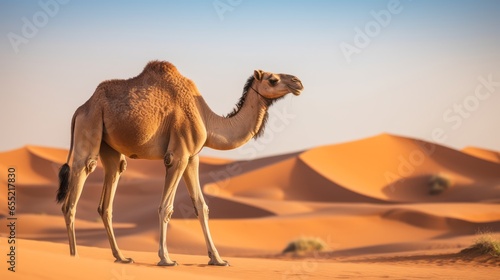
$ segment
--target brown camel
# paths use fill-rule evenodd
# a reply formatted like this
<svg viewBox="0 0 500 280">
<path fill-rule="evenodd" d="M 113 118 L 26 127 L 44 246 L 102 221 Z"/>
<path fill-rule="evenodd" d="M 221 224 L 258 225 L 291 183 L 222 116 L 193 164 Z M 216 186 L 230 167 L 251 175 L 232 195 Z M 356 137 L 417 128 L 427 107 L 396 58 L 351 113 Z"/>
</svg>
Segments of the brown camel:
<svg viewBox="0 0 500 280">
<path fill-rule="evenodd" d="M 99 154 L 105 171 L 104 184 L 98 208 L 105 227 L 113 254 L 117 262 L 130 263 L 132 259 L 124 257 L 117 245 L 112 226 L 112 207 L 115 193 L 120 175 L 126 168 L 125 156 L 142 159 L 163 160 L 166 168 L 165 184 L 159 208 L 160 233 L 159 248 L 160 266 L 171 266 L 177 264 L 169 258 L 166 246 L 167 225 L 173 213 L 173 202 L 177 187 L 181 177 L 185 180 L 194 208 L 202 227 L 210 259 L 209 264 L 224 266 L 229 265 L 220 256 L 212 240 L 208 225 L 208 207 L 205 202 L 199 182 L 199 153 L 204 146 L 221 150 L 233 149 L 240 146 L 263 133 L 268 109 L 274 102 L 289 93 L 299 95 L 303 88 L 301 81 L 294 76 L 283 74 L 275 74 L 258 70 L 246 82 L 242 96 L 235 110 L 225 117 L 215 114 L 207 105 L 193 82 L 180 74 L 174 65 L 168 62 L 152 61 L 147 64 L 142 73 L 133 78 L 125 80 L 112 80 L 101 83 L 89 100 L 77 109 L 72 119 L 71 132 L 71 144 L 67 162 L 61 168 L 59 174 L 60 185 L 57 195 L 57 202 L 61 203 L 67 227 L 71 255 L 77 255 L 74 225 L 77 204 L 87 176 L 95 170 Z M 72 158 L 71 169 L 68 163 Z"/>
</svg>

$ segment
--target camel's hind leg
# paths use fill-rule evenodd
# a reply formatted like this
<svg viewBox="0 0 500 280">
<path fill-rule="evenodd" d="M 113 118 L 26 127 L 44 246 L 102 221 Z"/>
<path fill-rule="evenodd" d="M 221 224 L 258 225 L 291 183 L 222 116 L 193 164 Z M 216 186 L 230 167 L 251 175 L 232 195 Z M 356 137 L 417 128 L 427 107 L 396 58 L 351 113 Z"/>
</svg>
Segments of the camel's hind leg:
<svg viewBox="0 0 500 280">
<path fill-rule="evenodd" d="M 86 179 L 90 173 L 94 171 L 97 165 L 98 154 L 102 136 L 102 121 L 93 119 L 86 113 L 79 113 L 77 110 L 77 116 L 75 122 L 74 136 L 73 158 L 70 171 L 68 193 L 62 206 L 62 211 L 64 215 L 69 239 L 70 255 L 77 256 L 74 222 L 76 213 L 76 207 L 79 199 Z"/>
<path fill-rule="evenodd" d="M 102 142 L 100 150 L 101 161 L 104 167 L 105 171 L 104 185 L 99 206 L 98 211 L 102 218 L 108 237 L 113 255 L 116 259 L 116 262 L 127 263 L 133 262 L 132 258 L 125 258 L 119 249 L 117 244 L 112 225 L 112 210 L 114 198 L 120 175 L 126 168 L 126 164 L 125 157 L 104 142 Z"/>
</svg>

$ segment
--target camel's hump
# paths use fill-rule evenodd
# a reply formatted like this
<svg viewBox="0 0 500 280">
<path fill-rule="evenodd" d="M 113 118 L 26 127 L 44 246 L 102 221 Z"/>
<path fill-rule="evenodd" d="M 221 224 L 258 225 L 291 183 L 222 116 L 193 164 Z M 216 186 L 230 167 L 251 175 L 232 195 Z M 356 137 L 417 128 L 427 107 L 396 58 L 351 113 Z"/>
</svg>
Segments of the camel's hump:
<svg viewBox="0 0 500 280">
<path fill-rule="evenodd" d="M 155 61 L 150 61 L 145 67 L 143 71 L 144 72 L 148 72 L 150 71 L 159 74 L 165 74 L 169 73 L 178 72 L 177 69 L 172 63 L 165 61 L 153 60 Z"/>
</svg>

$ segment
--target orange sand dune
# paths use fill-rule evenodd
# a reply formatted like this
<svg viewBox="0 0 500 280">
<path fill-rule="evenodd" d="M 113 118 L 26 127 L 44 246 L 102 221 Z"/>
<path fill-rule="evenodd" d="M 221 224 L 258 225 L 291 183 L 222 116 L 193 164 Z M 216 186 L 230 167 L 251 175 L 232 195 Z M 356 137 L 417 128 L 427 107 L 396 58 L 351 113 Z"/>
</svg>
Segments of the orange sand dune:
<svg viewBox="0 0 500 280">
<path fill-rule="evenodd" d="M 20 149 L 1 153 L 0 156 L 0 175 L 3 181 L 5 180 L 8 167 L 13 167 L 18 170 L 22 170 L 22 174 L 18 174 L 17 177 L 18 182 L 22 184 L 29 184 L 40 185 L 54 183 L 57 179 L 57 171 L 60 165 L 66 159 L 63 159 L 68 152 L 61 149 L 44 148 L 38 147 L 28 146 Z"/>
<path fill-rule="evenodd" d="M 373 278 L 383 278 L 381 271 L 395 270 L 387 277 L 404 278 L 408 265 L 398 257 L 423 253 L 429 277 L 463 275 L 468 270 L 459 268 L 457 260 L 449 261 L 450 271 L 445 271 L 424 256 L 446 250 L 456 252 L 472 243 L 478 231 L 500 232 L 500 164 L 445 147 L 414 139 L 384 134 L 347 143 L 314 148 L 306 151 L 247 161 L 236 161 L 202 157 L 200 161 L 200 179 L 210 211 L 210 225 L 213 238 L 222 256 L 230 259 L 238 267 L 225 270 L 198 266 L 207 261 L 206 253 L 203 235 L 183 181 L 177 191 L 174 216 L 168 227 L 168 250 L 176 255 L 187 264 L 173 270 L 154 267 L 158 242 L 158 218 L 157 209 L 163 189 L 165 170 L 162 161 L 128 160 L 128 168 L 121 178 L 114 205 L 114 226 L 119 246 L 138 261 L 138 265 L 128 266 L 139 278 L 158 277 L 166 272 L 175 277 L 189 277 L 202 279 L 219 278 L 286 277 L 286 268 L 304 265 L 300 260 L 259 260 L 251 257 L 278 256 L 291 240 L 303 236 L 320 237 L 327 243 L 330 259 L 315 260 L 320 268 L 310 273 L 294 274 L 315 278 L 328 278 L 346 271 L 372 273 Z M 79 261 L 69 257 L 65 223 L 55 199 L 58 167 L 66 161 L 67 150 L 29 146 L 0 154 L 0 183 L 6 184 L 7 167 L 16 167 L 16 193 L 18 222 L 17 237 L 36 241 L 22 240 L 26 266 L 37 268 L 39 272 L 22 272 L 31 279 L 43 278 L 47 269 L 36 263 L 37 256 L 66 268 L 55 274 L 54 279 L 65 277 L 72 271 L 83 271 L 87 267 L 95 267 L 97 279 L 109 276 L 109 270 L 115 267 L 104 228 L 96 209 L 102 189 L 104 170 L 100 164 L 87 181 L 77 209 L 76 234 L 82 257 Z M 429 179 L 436 174 L 450 181 L 450 187 L 437 195 L 429 194 Z M 388 263 L 356 264 L 370 254 L 391 254 L 397 259 Z M 0 203 L 6 206 L 6 192 L 1 192 Z M 342 258 L 357 258 L 355 263 L 345 263 Z M 6 207 L 1 207 L 0 218 L 7 215 Z M 6 228 L 1 228 L 0 236 L 7 237 Z M 211 275 L 206 269 L 217 272 Z M 39 242 L 48 241 L 62 244 Z"/>
<path fill-rule="evenodd" d="M 228 180 L 217 181 L 206 186 L 205 191 L 210 194 L 228 198 L 233 197 L 250 197 L 277 200 L 289 200 L 339 202 L 365 202 L 369 203 L 386 202 L 437 202 L 496 201 L 500 199 L 500 165 L 484 161 L 455 150 L 438 145 L 412 139 L 383 134 L 378 136 L 349 143 L 316 148 L 259 169 L 235 176 Z M 429 195 L 429 180 L 434 174 L 448 178 L 451 182 L 450 188 L 440 195 L 433 196 Z"/>
<path fill-rule="evenodd" d="M 398 202 L 414 202 L 463 201 L 485 201 L 499 199 L 500 165 L 484 161 L 443 146 L 417 140 L 384 134 L 378 136 L 349 143 L 317 148 L 306 152 L 300 155 L 300 159 L 323 176 L 336 183 L 354 192 L 382 200 Z M 428 181 L 431 175 L 441 175 L 449 178 L 452 182 L 451 189 L 438 196 L 428 196 Z"/>
<path fill-rule="evenodd" d="M 481 148 L 469 146 L 461 150 L 464 153 L 489 161 L 497 163 L 500 163 L 500 152 L 494 151 L 489 150 Z"/>
</svg>

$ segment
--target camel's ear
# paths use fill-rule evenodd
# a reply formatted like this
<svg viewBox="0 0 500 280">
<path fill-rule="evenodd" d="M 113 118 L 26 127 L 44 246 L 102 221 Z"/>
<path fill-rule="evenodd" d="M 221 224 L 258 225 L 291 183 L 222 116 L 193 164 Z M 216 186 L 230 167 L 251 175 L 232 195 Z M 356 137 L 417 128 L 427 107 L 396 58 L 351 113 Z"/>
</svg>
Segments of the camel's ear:
<svg viewBox="0 0 500 280">
<path fill-rule="evenodd" d="M 263 75 L 263 71 L 261 70 L 254 70 L 254 78 L 260 81 L 261 80 L 262 80 Z"/>
</svg>

